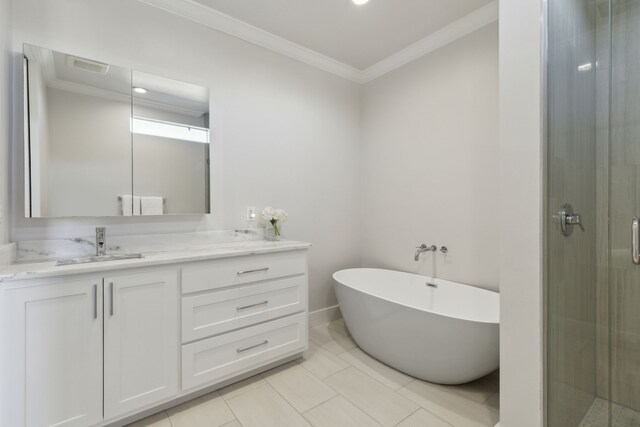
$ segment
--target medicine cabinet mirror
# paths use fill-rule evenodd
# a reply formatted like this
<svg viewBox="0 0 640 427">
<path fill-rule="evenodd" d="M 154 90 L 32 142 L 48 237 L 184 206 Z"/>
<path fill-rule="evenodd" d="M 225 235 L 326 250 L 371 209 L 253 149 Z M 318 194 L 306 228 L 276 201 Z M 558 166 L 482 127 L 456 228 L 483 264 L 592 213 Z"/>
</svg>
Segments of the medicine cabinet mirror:
<svg viewBox="0 0 640 427">
<path fill-rule="evenodd" d="M 25 189 L 25 217 L 100 217 L 154 215 L 189 215 L 210 213 L 210 156 L 209 95 L 208 88 L 130 69 L 120 66 L 31 45 L 24 45 Z"/>
</svg>

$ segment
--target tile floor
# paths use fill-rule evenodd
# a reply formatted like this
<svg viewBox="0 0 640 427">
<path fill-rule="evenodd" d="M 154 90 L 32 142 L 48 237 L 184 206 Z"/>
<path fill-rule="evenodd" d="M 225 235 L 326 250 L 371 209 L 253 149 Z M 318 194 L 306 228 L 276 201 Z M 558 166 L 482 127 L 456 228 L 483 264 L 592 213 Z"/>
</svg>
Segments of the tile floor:
<svg viewBox="0 0 640 427">
<path fill-rule="evenodd" d="M 594 401 L 578 427 L 605 427 L 609 425 L 609 410 L 611 410 L 611 423 L 612 427 L 636 427 L 640 426 L 640 413 L 631 409 L 622 406 L 614 403 L 610 407 L 608 401 L 598 397 Z"/>
<path fill-rule="evenodd" d="M 375 426 L 424 427 L 460 427 L 493 426 L 499 421 L 498 371 L 471 383 L 459 386 L 441 386 L 414 379 L 375 360 L 358 348 L 351 338 L 342 319 L 310 329 L 310 348 L 302 358 L 245 380 L 130 425 L 129 427 L 282 427 L 292 426 L 341 427 Z"/>
</svg>

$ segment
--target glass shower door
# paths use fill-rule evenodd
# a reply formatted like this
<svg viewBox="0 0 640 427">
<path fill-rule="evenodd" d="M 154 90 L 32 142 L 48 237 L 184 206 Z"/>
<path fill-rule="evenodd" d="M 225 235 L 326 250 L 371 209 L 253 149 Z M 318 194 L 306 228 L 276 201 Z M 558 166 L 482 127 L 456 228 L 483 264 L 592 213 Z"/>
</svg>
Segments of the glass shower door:
<svg viewBox="0 0 640 427">
<path fill-rule="evenodd" d="M 640 0 L 547 0 L 547 172 L 545 278 L 546 318 L 546 420 L 549 427 L 625 427 L 640 426 L 640 247 L 633 248 L 634 239 L 640 246 L 640 223 L 634 231 L 634 218 L 640 217 Z"/>
<path fill-rule="evenodd" d="M 608 373 L 607 319 L 606 298 L 601 298 L 601 278 L 606 278 L 607 244 L 607 219 L 608 135 L 609 101 L 607 59 L 609 52 L 609 1 L 577 0 L 548 0 L 547 5 L 547 108 L 546 115 L 547 147 L 545 264 L 546 354 L 546 424 L 550 427 L 605 427 L 609 425 L 609 402 L 599 397 L 607 394 L 609 380 Z"/>
<path fill-rule="evenodd" d="M 611 37 L 611 58 L 610 153 L 609 209 L 610 216 L 608 289 L 610 317 L 609 339 L 610 351 L 610 381 L 611 425 L 617 427 L 640 426 L 640 265 L 634 264 L 632 257 L 632 220 L 640 215 L 640 0 L 618 0 L 612 2 Z"/>
<path fill-rule="evenodd" d="M 591 0 L 552 0 L 548 2 L 547 95 L 547 222 L 546 245 L 547 375 L 547 426 L 552 427 L 570 427 L 579 425 L 597 395 L 596 354 L 597 319 L 596 314 L 596 210 L 597 190 L 596 185 L 597 143 L 596 139 L 597 99 L 596 69 L 597 53 L 596 24 L 599 18 Z"/>
</svg>

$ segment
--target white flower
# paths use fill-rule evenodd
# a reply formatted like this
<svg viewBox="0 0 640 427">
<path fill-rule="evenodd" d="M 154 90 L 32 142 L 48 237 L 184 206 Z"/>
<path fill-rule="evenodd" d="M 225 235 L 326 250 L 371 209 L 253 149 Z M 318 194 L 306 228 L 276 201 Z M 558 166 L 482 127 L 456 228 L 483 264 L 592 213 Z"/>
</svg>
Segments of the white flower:
<svg viewBox="0 0 640 427">
<path fill-rule="evenodd" d="M 285 222 L 288 218 L 288 214 L 283 209 L 270 207 L 265 207 L 262 212 L 262 216 L 265 221 L 272 222 Z"/>
<path fill-rule="evenodd" d="M 275 219 L 274 216 L 277 210 L 272 207 L 265 207 L 262 212 L 262 216 L 264 220 L 269 221 L 270 221 L 273 219 Z"/>
<path fill-rule="evenodd" d="M 275 219 L 279 222 L 285 222 L 288 218 L 288 214 L 283 209 L 279 209 L 279 208 L 275 210 L 274 219 Z"/>
</svg>

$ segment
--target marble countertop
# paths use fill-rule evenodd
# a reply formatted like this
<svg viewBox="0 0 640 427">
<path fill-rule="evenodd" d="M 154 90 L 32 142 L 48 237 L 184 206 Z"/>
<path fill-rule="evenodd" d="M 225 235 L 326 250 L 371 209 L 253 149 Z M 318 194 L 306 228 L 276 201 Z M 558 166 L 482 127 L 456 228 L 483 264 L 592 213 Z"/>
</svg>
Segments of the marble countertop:
<svg viewBox="0 0 640 427">
<path fill-rule="evenodd" d="M 142 252 L 143 258 L 98 262 L 61 266 L 57 266 L 55 261 L 23 262 L 12 264 L 0 270 L 0 283 L 29 279 L 36 279 L 78 274 L 94 273 L 132 268 L 170 264 L 175 263 L 208 260 L 247 255 L 305 249 L 309 248 L 311 244 L 303 242 L 284 240 L 278 241 L 250 240 L 248 241 L 240 241 L 217 243 L 209 245 L 198 245 L 190 249 L 185 249 L 169 251 Z"/>
</svg>

